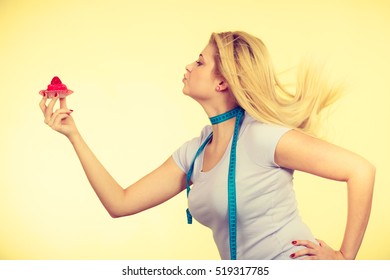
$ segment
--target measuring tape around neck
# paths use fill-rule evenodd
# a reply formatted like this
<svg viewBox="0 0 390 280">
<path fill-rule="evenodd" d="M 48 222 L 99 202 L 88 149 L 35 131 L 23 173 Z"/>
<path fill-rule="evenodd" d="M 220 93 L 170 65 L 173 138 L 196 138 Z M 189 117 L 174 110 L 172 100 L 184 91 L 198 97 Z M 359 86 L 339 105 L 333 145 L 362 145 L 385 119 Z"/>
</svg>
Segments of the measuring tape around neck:
<svg viewBox="0 0 390 280">
<path fill-rule="evenodd" d="M 238 138 L 240 128 L 244 114 L 244 110 L 240 107 L 237 107 L 227 112 L 210 118 L 211 123 L 214 125 L 236 117 L 232 141 L 230 156 L 228 175 L 228 206 L 229 228 L 230 255 L 232 260 L 237 260 L 237 218 L 236 211 L 237 213 L 236 198 L 236 149 Z M 195 162 L 197 158 L 205 148 L 212 138 L 212 131 L 202 144 L 197 151 L 186 176 L 186 180 L 187 198 L 190 191 L 190 184 Z M 188 208 L 186 211 L 187 215 L 187 220 L 189 224 L 192 224 L 192 216 Z"/>
</svg>

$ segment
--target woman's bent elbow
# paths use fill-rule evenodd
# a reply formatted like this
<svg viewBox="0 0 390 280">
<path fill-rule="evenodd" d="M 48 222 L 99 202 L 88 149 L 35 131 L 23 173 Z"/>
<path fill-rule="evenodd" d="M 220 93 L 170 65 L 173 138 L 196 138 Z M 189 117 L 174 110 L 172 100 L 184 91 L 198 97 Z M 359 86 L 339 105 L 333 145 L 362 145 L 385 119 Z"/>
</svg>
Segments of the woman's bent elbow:
<svg viewBox="0 0 390 280">
<path fill-rule="evenodd" d="M 376 172 L 376 168 L 372 163 L 368 162 L 367 162 L 366 166 L 365 170 L 366 168 L 366 173 L 368 177 L 372 179 L 372 181 L 375 181 Z"/>
<path fill-rule="evenodd" d="M 113 210 L 109 211 L 108 212 L 112 219 L 113 218 L 115 219 L 128 216 L 132 215 L 130 214 L 126 214 L 122 212 L 118 211 L 111 211 Z"/>
<path fill-rule="evenodd" d="M 118 218 L 129 216 L 130 216 L 137 213 L 138 212 L 133 212 L 125 211 L 122 209 L 119 208 L 115 209 L 106 209 L 110 216 L 115 219 Z"/>
<path fill-rule="evenodd" d="M 367 161 L 364 160 L 357 166 L 354 172 L 354 177 L 358 180 L 366 182 L 366 185 L 371 187 L 372 188 L 373 188 L 375 180 L 376 171 L 376 167 L 371 163 Z"/>
<path fill-rule="evenodd" d="M 108 211 L 110 212 L 108 212 L 111 217 L 111 218 L 115 219 L 123 217 L 123 216 L 115 214 L 115 213 Z"/>
<path fill-rule="evenodd" d="M 116 219 L 117 218 L 126 217 L 124 216 L 129 216 L 129 214 L 125 214 L 120 208 L 115 208 L 115 207 L 113 208 L 106 208 L 106 209 L 108 213 L 111 217 L 112 218 Z"/>
</svg>

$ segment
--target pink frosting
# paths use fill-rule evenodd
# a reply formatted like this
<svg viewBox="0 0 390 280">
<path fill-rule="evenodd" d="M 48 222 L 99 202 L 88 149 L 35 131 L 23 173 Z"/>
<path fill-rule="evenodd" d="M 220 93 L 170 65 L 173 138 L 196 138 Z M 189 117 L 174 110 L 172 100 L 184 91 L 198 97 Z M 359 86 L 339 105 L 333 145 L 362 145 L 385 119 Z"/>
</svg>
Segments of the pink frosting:
<svg viewBox="0 0 390 280">
<path fill-rule="evenodd" d="M 51 82 L 52 83 L 48 85 L 47 90 L 67 90 L 67 86 L 61 82 L 61 80 L 56 76 L 54 77 L 53 78 Z"/>
</svg>

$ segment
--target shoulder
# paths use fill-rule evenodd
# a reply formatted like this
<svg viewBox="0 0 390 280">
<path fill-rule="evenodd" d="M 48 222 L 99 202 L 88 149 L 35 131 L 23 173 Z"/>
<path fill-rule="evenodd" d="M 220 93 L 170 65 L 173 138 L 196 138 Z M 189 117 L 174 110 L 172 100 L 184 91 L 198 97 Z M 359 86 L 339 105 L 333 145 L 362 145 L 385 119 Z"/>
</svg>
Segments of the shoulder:
<svg viewBox="0 0 390 280">
<path fill-rule="evenodd" d="M 280 139 L 289 131 L 293 129 L 291 128 L 279 125 L 264 123 L 254 119 L 249 115 L 247 113 L 243 125 L 242 140 L 247 150 L 255 162 L 261 165 L 277 166 L 274 159 L 275 153 L 276 148 Z"/>
<path fill-rule="evenodd" d="M 199 147 L 206 139 L 210 134 L 212 132 L 212 128 L 211 125 L 207 125 L 201 130 L 200 135 L 191 139 L 184 143 L 181 147 L 186 147 L 190 149 L 195 149 L 195 153 Z"/>
<path fill-rule="evenodd" d="M 199 136 L 187 141 L 183 144 L 174 152 L 172 156 L 175 161 L 182 170 L 186 173 L 189 168 L 196 153 L 198 149 L 212 131 L 212 127 L 210 125 L 206 125 L 202 130 Z"/>
<path fill-rule="evenodd" d="M 279 165 L 285 168 L 297 170 L 333 180 L 342 181 L 348 181 L 354 173 L 365 176 L 372 176 L 375 172 L 373 167 L 367 160 L 352 152 L 323 140 L 317 138 L 298 131 L 294 130 L 281 139 L 277 149 L 275 158 Z"/>
<path fill-rule="evenodd" d="M 246 114 L 246 116 L 243 124 L 244 128 L 244 133 L 246 137 L 250 140 L 255 143 L 262 144 L 267 144 L 267 143 L 271 144 L 278 141 L 284 134 L 293 129 L 288 127 L 274 124 L 263 123 L 252 118 L 250 115 Z"/>
</svg>

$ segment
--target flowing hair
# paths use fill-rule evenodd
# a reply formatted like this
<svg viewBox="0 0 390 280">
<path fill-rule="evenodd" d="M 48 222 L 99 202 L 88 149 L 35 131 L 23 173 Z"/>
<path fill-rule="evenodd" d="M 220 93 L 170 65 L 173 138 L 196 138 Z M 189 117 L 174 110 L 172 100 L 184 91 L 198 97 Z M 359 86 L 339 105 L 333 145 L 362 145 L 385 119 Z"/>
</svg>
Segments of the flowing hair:
<svg viewBox="0 0 390 280">
<path fill-rule="evenodd" d="M 216 47 L 215 68 L 216 74 L 220 75 L 227 81 L 230 91 L 234 96 L 240 106 L 255 119 L 262 122 L 281 125 L 297 129 L 306 133 L 313 135 L 317 133 L 320 118 L 319 115 L 322 110 L 335 102 L 341 96 L 342 88 L 340 84 L 331 84 L 324 78 L 322 69 L 309 64 L 303 64 L 299 67 L 295 89 L 295 93 L 291 93 L 281 84 L 276 75 L 267 48 L 261 40 L 245 32 L 238 31 L 234 32 L 212 33 L 209 43 Z"/>
</svg>

